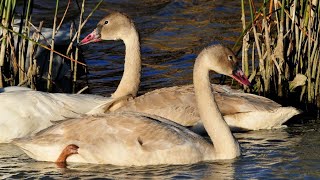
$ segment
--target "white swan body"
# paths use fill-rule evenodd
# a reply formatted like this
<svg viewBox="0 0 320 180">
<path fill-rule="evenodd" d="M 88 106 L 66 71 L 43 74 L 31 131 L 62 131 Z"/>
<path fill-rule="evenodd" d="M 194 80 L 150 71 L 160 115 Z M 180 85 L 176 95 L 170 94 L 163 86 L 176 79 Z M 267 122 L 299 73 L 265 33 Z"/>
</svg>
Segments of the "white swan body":
<svg viewBox="0 0 320 180">
<path fill-rule="evenodd" d="M 73 94 L 51 93 L 29 90 L 26 88 L 3 88 L 8 90 L 0 94 L 0 143 L 10 142 L 12 139 L 32 135 L 52 125 L 53 121 L 62 120 L 66 118 L 72 118 L 79 117 L 99 105 L 113 100 L 111 98 L 107 98 L 102 96 L 90 95 Z"/>
<path fill-rule="evenodd" d="M 236 66 L 236 61 L 231 59 L 230 63 L 225 56 L 230 50 L 219 45 L 216 45 L 202 51 L 196 61 L 194 71 L 194 79 L 196 95 L 201 118 L 213 144 L 184 127 L 166 119 L 156 116 L 133 112 L 113 112 L 100 117 L 87 117 L 80 119 L 76 119 L 66 120 L 47 129 L 32 137 L 15 140 L 14 143 L 18 146 L 31 157 L 40 161 L 55 161 L 63 149 L 69 144 L 73 144 L 79 147 L 77 154 L 71 156 L 66 160 L 69 162 L 82 162 L 87 163 L 110 164 L 125 166 L 137 165 L 136 166 L 163 164 L 186 164 L 219 159 L 231 159 L 240 155 L 240 150 L 238 142 L 234 139 L 228 126 L 224 120 L 216 104 L 212 94 L 209 79 L 209 70 L 213 70 L 231 76 Z M 243 77 L 240 81 L 245 84 L 248 84 L 248 80 Z M 104 23 L 103 19 L 100 23 Z M 215 54 L 219 52 L 219 56 Z"/>
<path fill-rule="evenodd" d="M 295 115 L 301 112 L 293 107 L 283 107 L 279 104 L 265 97 L 233 90 L 230 87 L 218 85 L 212 85 L 214 91 L 216 91 L 215 96 L 218 105 L 221 112 L 224 116 L 226 121 L 230 126 L 233 131 L 244 130 L 253 130 L 279 128 L 283 127 L 282 124 Z M 154 114 L 172 120 L 181 125 L 191 127 L 196 132 L 201 134 L 204 130 L 195 101 L 194 89 L 192 85 L 186 85 L 177 87 L 161 88 L 132 99 L 129 101 L 122 102 L 121 106 L 112 109 L 101 106 L 94 109 L 90 114 L 102 114 L 109 111 L 133 111 Z M 113 40 L 122 39 L 126 44 L 130 44 L 130 47 L 126 47 L 126 53 L 130 52 L 130 48 L 138 49 L 138 36 L 133 24 L 130 19 L 124 15 L 119 13 L 113 13 L 104 19 L 108 23 L 109 27 L 102 29 L 100 23 L 94 31 L 81 41 L 82 44 L 103 40 Z M 126 54 L 126 57 L 135 58 L 136 62 L 128 63 L 124 67 L 133 66 L 136 68 L 141 65 L 140 52 L 137 51 L 136 53 Z M 127 81 L 128 84 L 136 82 L 134 81 Z M 140 77 L 140 74 L 137 74 L 136 78 Z"/>
</svg>

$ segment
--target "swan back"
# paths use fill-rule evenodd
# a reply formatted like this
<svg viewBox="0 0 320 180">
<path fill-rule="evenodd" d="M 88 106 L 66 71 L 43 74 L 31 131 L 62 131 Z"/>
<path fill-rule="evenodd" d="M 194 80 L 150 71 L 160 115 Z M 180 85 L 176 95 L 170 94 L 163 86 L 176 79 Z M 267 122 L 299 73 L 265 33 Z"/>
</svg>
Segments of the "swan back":
<svg viewBox="0 0 320 180">
<path fill-rule="evenodd" d="M 68 162 L 81 162 L 103 164 L 126 165 L 170 164 L 185 164 L 197 162 L 203 160 L 208 160 L 212 159 L 211 145 L 204 139 L 200 136 L 171 121 L 158 117 L 145 114 L 130 112 L 125 112 L 121 113 L 109 113 L 102 117 L 89 117 L 81 119 L 75 119 L 67 120 L 38 133 L 37 135 L 33 137 L 15 140 L 14 143 L 17 145 L 31 157 L 37 160 L 46 161 L 55 161 L 67 144 L 75 144 L 79 147 L 78 153 L 68 158 Z"/>
</svg>

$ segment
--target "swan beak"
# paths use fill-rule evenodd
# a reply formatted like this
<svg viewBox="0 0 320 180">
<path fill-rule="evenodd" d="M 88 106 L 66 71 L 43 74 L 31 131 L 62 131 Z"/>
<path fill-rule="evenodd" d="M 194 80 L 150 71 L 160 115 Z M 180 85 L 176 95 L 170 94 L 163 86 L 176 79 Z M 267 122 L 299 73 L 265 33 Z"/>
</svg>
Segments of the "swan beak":
<svg viewBox="0 0 320 180">
<path fill-rule="evenodd" d="M 96 29 L 95 30 L 84 38 L 78 45 L 79 46 L 87 44 L 93 42 L 97 42 L 101 41 L 100 35 L 99 34 Z"/>
<path fill-rule="evenodd" d="M 238 68 L 236 69 L 232 72 L 232 78 L 233 78 L 240 83 L 244 85 L 251 86 L 251 84 L 247 77 L 246 76 L 241 69 Z"/>
</svg>

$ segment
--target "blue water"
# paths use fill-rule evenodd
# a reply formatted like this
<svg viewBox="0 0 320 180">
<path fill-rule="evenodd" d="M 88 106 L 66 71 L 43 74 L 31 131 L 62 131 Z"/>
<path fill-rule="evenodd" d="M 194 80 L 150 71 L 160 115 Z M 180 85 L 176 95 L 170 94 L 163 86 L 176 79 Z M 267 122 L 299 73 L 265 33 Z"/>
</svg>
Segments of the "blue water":
<svg viewBox="0 0 320 180">
<path fill-rule="evenodd" d="M 44 179 L 48 178 L 59 179 L 87 179 L 98 178 L 121 179 L 320 179 L 320 126 L 318 122 L 302 116 L 288 122 L 288 128 L 273 130 L 266 130 L 234 134 L 242 146 L 242 156 L 234 160 L 211 162 L 203 162 L 189 165 L 173 166 L 122 167 L 107 165 L 77 164 L 69 164 L 66 169 L 59 168 L 53 163 L 37 162 L 29 158 L 24 153 L 14 146 L 9 144 L 0 144 L 0 178 L 35 179 Z M 144 62 L 140 94 L 156 88 L 182 84 L 188 84 L 192 82 L 192 66 L 197 53 L 205 46 L 220 43 L 232 48 L 241 31 L 240 14 L 240 1 L 184 0 L 139 0 L 135 1 L 123 0 L 112 0 L 104 2 L 89 21 L 83 30 L 82 38 L 91 32 L 98 21 L 112 10 L 118 10 L 126 13 L 133 18 L 141 36 L 142 56 Z M 123 68 L 124 48 L 122 42 L 108 42 L 88 45 L 84 49 L 89 71 L 89 85 L 91 93 L 105 95 L 109 95 L 113 92 L 121 77 Z M 33 19 L 34 23 L 45 20 L 45 25 L 51 24 L 54 11 L 55 1 L 43 0 L 34 0 L 35 6 Z M 79 13 L 73 0 L 73 4 L 66 19 L 66 23 L 70 23 Z M 93 8 L 97 1 L 87 1 L 86 8 L 86 15 Z M 60 1 L 62 14 L 66 2 Z M 22 6 L 21 2 L 17 2 L 20 10 Z"/>
</svg>

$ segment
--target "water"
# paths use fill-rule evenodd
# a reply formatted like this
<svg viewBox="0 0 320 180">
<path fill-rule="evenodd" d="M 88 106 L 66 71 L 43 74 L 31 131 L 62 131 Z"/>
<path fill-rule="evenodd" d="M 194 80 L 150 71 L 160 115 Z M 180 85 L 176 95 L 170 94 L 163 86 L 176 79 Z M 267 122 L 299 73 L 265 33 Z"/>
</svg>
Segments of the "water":
<svg viewBox="0 0 320 180">
<path fill-rule="evenodd" d="M 234 134 L 242 146 L 242 156 L 234 160 L 211 162 L 203 162 L 191 165 L 134 167 L 120 167 L 108 165 L 76 164 L 69 164 L 66 169 L 56 167 L 55 163 L 37 162 L 29 158 L 12 144 L 0 144 L 0 178 L 61 179 L 81 178 L 86 179 L 98 178 L 121 179 L 303 179 L 320 179 L 320 123 L 310 120 L 303 123 L 299 117 L 298 119 L 289 121 L 288 129 L 266 130 Z M 192 66 L 197 53 L 205 46 L 221 43 L 232 48 L 241 31 L 240 14 L 240 1 L 230 1 L 195 0 L 191 1 L 145 0 L 132 1 L 124 0 L 111 0 L 103 3 L 84 28 L 82 37 L 92 31 L 99 19 L 112 10 L 117 10 L 127 13 L 133 18 L 141 36 L 142 56 L 144 64 L 140 94 L 156 88 L 182 84 L 192 83 Z M 90 92 L 95 94 L 108 95 L 113 92 L 121 77 L 124 57 L 124 47 L 122 43 L 109 41 L 84 47 L 85 55 L 89 68 L 90 73 L 89 77 Z M 44 0 L 35 0 L 33 23 L 45 20 L 45 26 L 50 24 L 55 5 L 54 1 Z M 75 3 L 73 4 L 66 19 L 68 24 L 78 13 Z M 88 1 L 87 7 L 87 15 L 97 1 Z M 62 14 L 65 2 L 60 1 Z M 22 6 L 22 2 L 18 1 L 19 10 Z"/>
<path fill-rule="evenodd" d="M 312 178 L 316 179 L 320 177 L 320 156 L 319 152 L 320 142 L 320 123 L 307 123 L 305 124 L 293 124 L 289 128 L 273 130 L 254 131 L 252 132 L 234 134 L 241 144 L 242 150 L 242 156 L 233 160 L 210 162 L 203 162 L 191 165 L 187 165 L 136 167 L 123 167 L 108 165 L 78 164 L 71 164 L 65 169 L 59 168 L 53 163 L 41 162 L 37 162 L 29 158 L 21 151 L 13 145 L 7 144 L 0 144 L 0 178 L 50 178 L 99 178 L 103 177 L 113 179 L 148 179 L 152 178 L 157 179 L 253 179 L 293 179 Z"/>
</svg>

